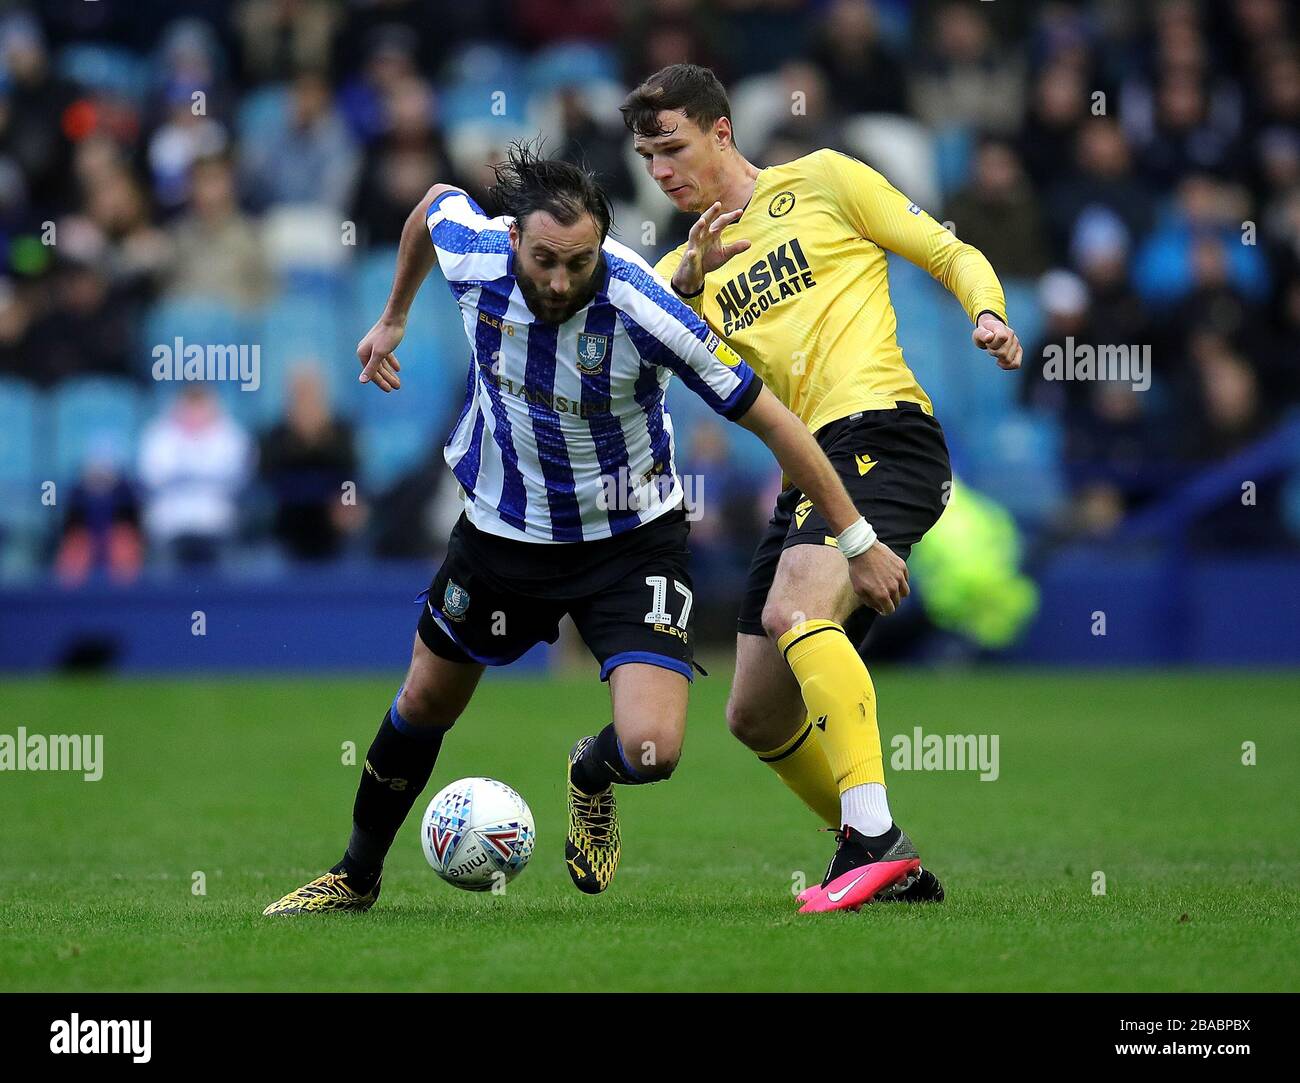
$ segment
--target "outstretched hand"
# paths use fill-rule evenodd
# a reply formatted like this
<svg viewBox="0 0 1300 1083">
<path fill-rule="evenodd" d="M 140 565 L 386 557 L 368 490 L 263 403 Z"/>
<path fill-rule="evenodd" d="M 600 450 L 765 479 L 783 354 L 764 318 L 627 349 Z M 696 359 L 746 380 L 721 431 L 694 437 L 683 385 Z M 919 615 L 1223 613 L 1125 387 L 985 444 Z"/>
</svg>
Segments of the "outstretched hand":
<svg viewBox="0 0 1300 1083">
<path fill-rule="evenodd" d="M 362 339 L 355 350 L 362 368 L 358 382 L 372 382 L 386 393 L 400 389 L 401 383 L 397 374 L 401 367 L 394 351 L 404 338 L 404 326 L 387 321 L 381 318 Z"/>
</svg>

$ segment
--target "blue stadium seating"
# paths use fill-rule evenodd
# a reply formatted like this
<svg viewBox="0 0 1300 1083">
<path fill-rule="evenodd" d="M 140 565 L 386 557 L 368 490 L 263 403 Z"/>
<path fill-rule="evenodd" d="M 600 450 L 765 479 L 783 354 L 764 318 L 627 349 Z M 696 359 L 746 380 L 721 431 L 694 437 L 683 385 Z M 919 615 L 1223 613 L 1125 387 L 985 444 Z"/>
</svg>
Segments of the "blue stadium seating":
<svg viewBox="0 0 1300 1083">
<path fill-rule="evenodd" d="M 974 148 L 974 138 L 969 128 L 953 126 L 935 132 L 934 142 L 940 187 L 945 197 L 960 189 L 969 179 Z"/>
<path fill-rule="evenodd" d="M 149 69 L 147 61 L 128 50 L 113 46 L 90 44 L 71 44 L 60 50 L 56 63 L 59 74 L 69 81 L 100 93 L 125 97 L 137 102 L 142 101 L 148 89 Z"/>
<path fill-rule="evenodd" d="M 403 475 L 433 454 L 438 442 L 436 433 L 428 424 L 417 418 L 397 418 L 379 422 L 369 422 L 362 425 L 358 435 L 359 456 L 364 468 L 366 483 L 383 491 L 400 479 Z"/>
<path fill-rule="evenodd" d="M 550 47 L 539 52 L 529 61 L 525 70 L 525 76 L 531 95 L 548 95 L 566 86 L 578 86 L 601 82 L 616 81 L 620 78 L 618 59 L 615 51 L 606 46 L 594 43 L 574 41 Z"/>
<path fill-rule="evenodd" d="M 315 364 L 324 379 L 336 411 L 345 416 L 351 414 L 349 393 L 356 376 L 355 339 L 346 325 L 345 312 L 317 297 L 305 294 L 282 297 L 268 306 L 262 315 L 256 340 L 261 346 L 261 387 L 240 410 L 245 422 L 259 428 L 271 424 L 282 415 L 287 384 L 294 367 L 301 363 Z"/>
<path fill-rule="evenodd" d="M 42 503 L 41 483 L 53 478 L 42 453 L 45 435 L 48 431 L 45 397 L 24 381 L 0 378 L 0 575 L 33 570 L 37 565 L 41 538 L 53 530 L 58 520 L 58 511 Z"/>
<path fill-rule="evenodd" d="M 22 380 L 0 378 L 0 484 L 26 484 L 38 478 L 38 440 L 45 430 L 43 398 L 33 386 Z"/>
<path fill-rule="evenodd" d="M 52 436 L 53 454 L 51 462 L 54 477 L 62 483 L 76 481 L 90 455 L 107 455 L 116 466 L 130 470 L 144 414 L 144 396 L 137 386 L 125 379 L 101 377 L 85 377 L 64 382 L 51 391 Z M 44 442 L 48 447 L 51 441 L 48 436 Z"/>
<path fill-rule="evenodd" d="M 438 111 L 440 120 L 447 128 L 468 122 L 500 121 L 517 123 L 522 120 L 528 97 L 528 88 L 522 74 L 525 69 L 524 57 L 512 50 L 491 44 L 477 43 L 458 49 L 448 68 L 449 81 L 440 89 Z M 499 101 L 505 107 L 499 111 L 493 109 Z"/>
<path fill-rule="evenodd" d="M 238 106 L 235 121 L 236 132 L 240 143 L 247 145 L 256 145 L 259 141 L 274 136 L 279 132 L 289 107 L 289 90 L 287 85 L 281 84 L 261 88 L 251 92 L 241 99 Z"/>
<path fill-rule="evenodd" d="M 1048 520 L 1064 498 L 1065 484 L 1060 467 L 1062 434 L 1056 418 L 1029 411 L 1018 410 L 973 432 L 966 480 L 983 493 L 1002 504 L 1023 523 L 1038 525 Z"/>
</svg>

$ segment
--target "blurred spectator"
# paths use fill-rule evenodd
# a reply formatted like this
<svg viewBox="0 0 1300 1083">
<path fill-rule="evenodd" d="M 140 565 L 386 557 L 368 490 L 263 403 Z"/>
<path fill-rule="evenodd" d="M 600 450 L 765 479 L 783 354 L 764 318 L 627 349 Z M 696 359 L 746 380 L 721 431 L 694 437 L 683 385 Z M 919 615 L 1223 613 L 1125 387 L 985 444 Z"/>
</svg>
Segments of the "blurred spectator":
<svg viewBox="0 0 1300 1083">
<path fill-rule="evenodd" d="M 904 113 L 906 105 L 906 87 L 902 64 L 880 39 L 875 6 L 870 0 L 832 0 L 815 32 L 807 54 L 809 59 L 819 67 L 828 83 L 834 87 L 837 105 L 846 114 L 881 113 Z"/>
<path fill-rule="evenodd" d="M 939 7 L 919 36 L 920 47 L 911 88 L 911 111 L 923 122 L 938 130 L 963 125 L 998 134 L 1011 134 L 1021 122 L 1025 108 L 1025 66 L 1019 43 L 996 40 L 981 5 L 952 2 Z"/>
<path fill-rule="evenodd" d="M 567 0 L 515 0 L 512 13 L 513 30 L 520 40 L 535 48 L 566 41 L 611 41 L 618 31 L 618 5 L 615 0 L 588 0 L 576 5 Z"/>
<path fill-rule="evenodd" d="M 423 80 L 412 76 L 403 78 L 389 87 L 383 100 L 382 134 L 367 152 L 352 212 L 362 239 L 371 244 L 397 244 L 406 218 L 431 185 L 438 182 L 456 183 L 443 141 L 433 122 L 433 101 L 431 89 Z"/>
<path fill-rule="evenodd" d="M 32 15 L 19 12 L 8 15 L 0 24 L 0 150 L 0 155 L 12 157 L 19 164 L 30 191 L 39 190 L 42 202 L 58 211 L 69 207 L 73 195 L 70 170 L 71 146 L 63 123 L 65 113 L 77 99 L 76 88 L 53 73 L 40 26 Z"/>
<path fill-rule="evenodd" d="M 332 53 L 334 38 L 344 14 L 342 6 L 327 0 L 241 0 L 233 14 L 234 27 L 238 34 L 244 78 L 252 84 L 282 80 L 286 72 L 305 70 L 327 70 Z"/>
<path fill-rule="evenodd" d="M 1074 65 L 1060 64 L 1045 68 L 1036 79 L 1030 111 L 1018 139 L 1022 157 L 1032 181 L 1040 188 L 1059 177 L 1062 164 L 1073 157 L 1079 126 L 1090 116 L 1088 91 L 1081 70 Z"/>
<path fill-rule="evenodd" d="M 344 482 L 357 482 L 357 462 L 351 426 L 332 417 L 320 371 L 313 366 L 300 366 L 290 376 L 285 418 L 274 426 L 263 440 L 259 466 L 260 476 L 274 495 L 276 507 L 274 534 L 289 555 L 303 560 L 325 559 L 339 554 L 347 535 L 359 528 L 363 512 L 355 500 L 344 502 Z"/>
<path fill-rule="evenodd" d="M 29 353 L 27 367 L 27 376 L 44 386 L 72 376 L 95 374 L 129 376 L 134 327 L 130 312 L 112 292 L 99 253 L 76 253 L 65 241 L 53 275 L 53 288 L 48 307 L 32 324 L 28 338 Z"/>
<path fill-rule="evenodd" d="M 152 223 L 148 199 L 144 189 L 126 166 L 113 162 L 88 186 L 86 212 L 105 240 L 104 265 L 114 289 L 121 295 L 142 302 L 151 297 L 170 257 L 170 247 L 165 233 Z"/>
<path fill-rule="evenodd" d="M 1086 285 L 1080 277 L 1068 271 L 1057 269 L 1044 274 L 1038 285 L 1038 302 L 1045 320 L 1043 341 L 1025 344 L 1023 366 L 1026 376 L 1020 385 L 1021 395 L 1026 404 L 1054 413 L 1060 413 L 1064 410 L 1069 384 L 1063 381 L 1046 380 L 1044 370 L 1049 345 L 1063 346 L 1069 340 L 1086 341 L 1090 301 Z"/>
<path fill-rule="evenodd" d="M 770 510 L 769 492 L 757 492 L 753 474 L 738 463 L 728 444 L 726 431 L 711 419 L 706 419 L 691 428 L 688 448 L 679 457 L 681 470 L 689 478 L 684 482 L 689 504 L 700 516 L 691 526 L 692 549 L 699 555 L 701 564 L 717 569 L 726 566 L 734 568 L 746 566 L 752 543 Z"/>
<path fill-rule="evenodd" d="M 261 208 L 279 204 L 321 204 L 343 213 L 351 203 L 358 173 L 359 156 L 354 139 L 332 105 L 330 85 L 320 73 L 304 72 L 294 79 L 288 113 L 281 125 L 268 131 L 265 140 L 245 149 L 243 160 L 246 189 L 254 207 Z"/>
<path fill-rule="evenodd" d="M 173 256 L 166 278 L 167 289 L 173 296 L 194 297 L 245 307 L 261 304 L 270 293 L 272 283 L 259 236 L 253 222 L 241 213 L 236 203 L 231 163 L 220 156 L 199 161 L 193 171 L 192 210 L 172 227 Z"/>
<path fill-rule="evenodd" d="M 725 82 L 738 74 L 726 66 L 727 58 L 712 46 L 722 33 L 715 8 L 690 0 L 649 0 L 645 4 L 634 6 L 624 20 L 621 47 L 624 81 L 631 87 L 660 69 L 672 63 L 689 62 L 713 67 Z"/>
<path fill-rule="evenodd" d="M 231 106 L 224 51 L 216 29 L 200 17 L 184 17 L 166 26 L 153 66 L 153 79 L 166 98 L 188 93 L 191 103 L 199 106 L 202 114 L 213 117 L 227 116 Z M 195 92 L 200 92 L 200 97 L 195 102 Z"/>
<path fill-rule="evenodd" d="M 1200 71 L 1173 70 L 1161 76 L 1154 92 L 1154 122 L 1147 138 L 1138 137 L 1141 171 L 1157 191 L 1164 192 L 1175 186 L 1180 178 L 1192 171 L 1211 171 L 1226 176 L 1239 174 L 1242 164 L 1238 136 L 1237 97 L 1233 94 L 1231 102 L 1212 103 L 1207 96 Z"/>
<path fill-rule="evenodd" d="M 356 137 L 367 144 L 381 136 L 387 128 L 387 100 L 402 82 L 418 78 L 420 70 L 415 60 L 420 41 L 410 29 L 404 26 L 381 24 L 362 37 L 361 52 L 356 63 L 345 68 L 343 72 L 344 81 L 338 96 L 338 108 Z"/>
<path fill-rule="evenodd" d="M 612 124 L 608 119 L 603 123 L 591 114 L 579 87 L 565 87 L 560 93 L 562 141 L 556 153 L 557 157 L 582 165 L 597 174 L 612 200 L 629 203 L 635 199 L 636 191 L 626 157 L 627 133 L 621 121 Z"/>
<path fill-rule="evenodd" d="M 802 61 L 790 61 L 780 68 L 782 103 L 789 103 L 782 119 L 769 134 L 767 145 L 759 155 L 762 166 L 782 164 L 826 147 L 844 147 L 843 128 L 837 115 L 823 73 L 813 65 Z"/>
<path fill-rule="evenodd" d="M 144 547 L 140 526 L 139 504 L 133 487 L 122 475 L 122 460 L 125 449 L 100 444 L 90 450 L 81 476 L 66 499 L 67 510 L 55 563 L 56 574 L 65 585 L 79 585 L 100 570 L 117 582 L 129 582 L 139 575 L 143 563 Z"/>
<path fill-rule="evenodd" d="M 1226 457 L 1263 433 L 1265 425 L 1270 419 L 1261 398 L 1258 378 L 1251 363 L 1234 348 L 1226 337 L 1206 328 L 1193 333 L 1190 340 L 1190 354 L 1199 387 L 1197 423 L 1187 434 L 1187 452 L 1190 456 L 1210 461 Z"/>
<path fill-rule="evenodd" d="M 1132 253 L 1132 240 L 1122 221 L 1109 209 L 1094 206 L 1080 216 L 1070 243 L 1070 263 L 1081 274 L 1089 293 L 1091 307 L 1105 328 L 1103 333 L 1094 332 L 1095 341 L 1108 344 L 1146 343 L 1152 341 L 1152 329 L 1144 304 L 1132 287 L 1129 270 Z"/>
<path fill-rule="evenodd" d="M 175 84 L 165 90 L 166 118 L 150 139 L 147 151 L 155 200 L 166 213 L 181 208 L 191 196 L 192 172 L 197 162 L 223 154 L 228 147 L 228 136 L 224 127 L 204 112 L 198 112 L 199 105 L 193 98 L 194 90 L 182 84 Z"/>
<path fill-rule="evenodd" d="M 1246 298 L 1262 301 L 1270 288 L 1266 260 L 1259 243 L 1244 243 L 1243 224 L 1249 216 L 1249 199 L 1243 190 L 1223 184 L 1206 175 L 1190 174 L 1178 185 L 1177 198 L 1138 252 L 1134 266 L 1134 282 L 1142 297 L 1153 303 L 1172 304 L 1207 286 L 1215 288 L 1225 284 Z"/>
<path fill-rule="evenodd" d="M 1000 276 L 1027 277 L 1040 275 L 1049 263 L 1047 242 L 1038 201 L 1014 151 L 1008 143 L 998 140 L 985 140 L 976 154 L 972 182 L 952 197 L 945 211 L 945 218 L 953 222 L 958 237 L 982 251 Z"/>
<path fill-rule="evenodd" d="M 1057 171 L 1057 180 L 1046 193 L 1046 209 L 1058 257 L 1064 256 L 1080 215 L 1096 204 L 1107 208 L 1121 220 L 1132 237 L 1141 236 L 1149 229 L 1154 217 L 1154 201 L 1148 188 L 1134 173 L 1131 152 L 1117 123 L 1106 117 L 1091 117 L 1078 129 L 1073 155 L 1074 169 Z"/>
<path fill-rule="evenodd" d="M 141 441 L 137 474 L 145 490 L 143 522 L 151 545 L 181 564 L 203 564 L 216 562 L 236 536 L 239 524 L 239 501 L 253 469 L 253 445 L 246 431 L 225 413 L 213 391 L 199 384 L 186 385 L 168 411 L 148 426 Z"/>
</svg>

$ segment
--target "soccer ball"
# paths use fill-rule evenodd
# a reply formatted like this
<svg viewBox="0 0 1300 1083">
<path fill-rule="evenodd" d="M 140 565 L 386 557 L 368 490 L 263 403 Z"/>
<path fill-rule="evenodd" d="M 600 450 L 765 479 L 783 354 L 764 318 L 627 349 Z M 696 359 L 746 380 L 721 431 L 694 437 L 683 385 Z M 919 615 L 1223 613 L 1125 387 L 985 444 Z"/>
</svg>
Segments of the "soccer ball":
<svg viewBox="0 0 1300 1083">
<path fill-rule="evenodd" d="M 534 849 L 536 833 L 533 816 L 526 802 L 515 790 L 501 782 L 484 776 L 458 779 L 438 792 L 431 800 L 421 822 L 421 843 L 427 860 L 439 877 L 458 888 L 484 892 L 513 879 L 524 869 Z"/>
</svg>

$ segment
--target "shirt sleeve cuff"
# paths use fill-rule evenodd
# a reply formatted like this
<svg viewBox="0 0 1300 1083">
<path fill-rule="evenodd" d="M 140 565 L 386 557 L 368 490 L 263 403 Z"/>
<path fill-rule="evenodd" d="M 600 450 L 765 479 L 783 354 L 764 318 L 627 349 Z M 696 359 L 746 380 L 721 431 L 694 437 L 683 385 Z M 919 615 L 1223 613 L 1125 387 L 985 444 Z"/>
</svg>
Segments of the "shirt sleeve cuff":
<svg viewBox="0 0 1300 1083">
<path fill-rule="evenodd" d="M 747 413 L 759 396 L 763 388 L 763 383 L 757 374 L 751 369 L 749 373 L 749 381 L 737 392 L 737 396 L 733 402 L 721 412 L 721 416 L 731 421 L 738 421 Z"/>
</svg>

